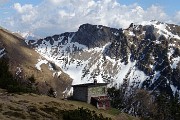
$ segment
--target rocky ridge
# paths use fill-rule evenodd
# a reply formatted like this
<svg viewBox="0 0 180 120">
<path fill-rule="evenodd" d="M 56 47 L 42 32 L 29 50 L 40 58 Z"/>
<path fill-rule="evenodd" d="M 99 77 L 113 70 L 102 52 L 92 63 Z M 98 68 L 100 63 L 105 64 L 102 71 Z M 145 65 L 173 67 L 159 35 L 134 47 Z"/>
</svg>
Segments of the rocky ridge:
<svg viewBox="0 0 180 120">
<path fill-rule="evenodd" d="M 110 83 L 109 86 L 116 86 L 118 87 L 124 85 L 128 92 L 132 88 L 142 88 L 147 89 L 153 92 L 165 92 L 171 95 L 175 94 L 175 92 L 179 92 L 180 88 L 180 50 L 180 26 L 164 23 L 157 21 L 151 21 L 147 22 L 143 22 L 139 24 L 132 24 L 126 29 L 120 29 L 112 28 L 100 25 L 83 24 L 79 28 L 77 32 L 68 32 L 58 35 L 50 36 L 43 39 L 35 40 L 26 40 L 27 44 L 36 50 L 42 57 L 39 61 L 40 65 L 46 63 L 42 61 L 47 61 L 47 63 L 52 63 L 51 68 L 54 72 L 52 76 L 61 77 L 63 72 L 69 75 L 73 79 L 72 84 L 75 84 L 91 82 L 96 79 L 100 82 L 106 82 Z M 65 92 L 67 92 L 71 89 L 68 86 Z M 37 67 L 37 69 L 41 69 Z"/>
</svg>

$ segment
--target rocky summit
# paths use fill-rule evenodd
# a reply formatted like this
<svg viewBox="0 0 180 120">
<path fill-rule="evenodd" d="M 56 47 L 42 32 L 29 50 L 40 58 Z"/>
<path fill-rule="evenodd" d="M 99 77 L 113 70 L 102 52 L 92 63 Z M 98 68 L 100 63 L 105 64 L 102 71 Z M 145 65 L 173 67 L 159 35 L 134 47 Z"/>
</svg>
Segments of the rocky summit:
<svg viewBox="0 0 180 120">
<path fill-rule="evenodd" d="M 114 86 L 124 86 L 128 92 L 132 88 L 142 88 L 152 92 L 165 92 L 170 95 L 173 95 L 180 90 L 180 26 L 172 24 L 163 23 L 158 21 L 152 20 L 154 21 L 144 22 L 137 24 L 132 23 L 127 29 L 122 29 L 112 28 L 100 25 L 83 24 L 79 28 L 77 32 L 68 32 L 58 35 L 50 36 L 43 39 L 35 40 L 26 40 L 27 45 L 34 49 L 38 53 L 41 55 L 36 66 L 37 70 L 41 71 L 41 65 L 45 64 L 49 64 L 49 69 L 54 72 L 52 76 L 60 78 L 64 75 L 60 73 L 66 73 L 72 80 L 72 84 L 77 84 L 91 82 L 95 79 L 99 82 L 105 82 L 109 83 L 109 87 Z M 70 87 L 67 86 L 67 89 L 63 93 L 70 91 Z"/>
</svg>

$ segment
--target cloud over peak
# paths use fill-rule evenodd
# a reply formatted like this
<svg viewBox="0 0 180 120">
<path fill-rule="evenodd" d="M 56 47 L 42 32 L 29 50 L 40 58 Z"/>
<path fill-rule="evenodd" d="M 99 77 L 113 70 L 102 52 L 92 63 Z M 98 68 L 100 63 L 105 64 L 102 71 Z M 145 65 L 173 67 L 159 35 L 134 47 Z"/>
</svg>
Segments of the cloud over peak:
<svg viewBox="0 0 180 120">
<path fill-rule="evenodd" d="M 80 25 L 85 23 L 98 24 L 106 25 L 112 27 L 120 28 L 121 27 L 125 28 L 129 26 L 129 24 L 133 22 L 137 22 L 146 21 L 154 19 L 165 22 L 169 21 L 171 22 L 178 23 L 180 20 L 180 12 L 177 12 L 176 16 L 172 19 L 168 16 L 160 6 L 153 5 L 148 8 L 143 9 L 142 7 L 137 4 L 127 5 L 123 5 L 114 0 L 61 0 L 45 0 L 40 4 L 35 6 L 31 4 L 26 4 L 22 5 L 19 3 L 15 3 L 13 7 L 16 12 L 12 17 L 7 19 L 12 23 L 15 23 L 9 26 L 8 22 L 5 24 L 14 30 L 26 31 L 30 31 L 43 37 L 48 35 L 59 34 L 66 31 L 76 31 Z"/>
</svg>

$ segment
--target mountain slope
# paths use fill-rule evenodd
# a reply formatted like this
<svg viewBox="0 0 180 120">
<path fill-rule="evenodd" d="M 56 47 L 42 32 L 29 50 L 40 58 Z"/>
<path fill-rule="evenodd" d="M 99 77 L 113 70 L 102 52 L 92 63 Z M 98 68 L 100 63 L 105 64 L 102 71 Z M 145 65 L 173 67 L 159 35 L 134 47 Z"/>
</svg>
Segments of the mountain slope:
<svg viewBox="0 0 180 120">
<path fill-rule="evenodd" d="M 47 93 L 50 88 L 51 87 L 55 88 L 57 87 L 57 91 L 64 91 L 66 87 L 62 87 L 65 86 L 69 86 L 67 85 L 71 83 L 71 79 L 64 73 L 62 78 L 53 78 L 52 73 L 54 72 L 52 71 L 51 71 L 48 64 L 46 65 L 37 64 L 44 58 L 36 52 L 26 44 L 24 39 L 18 35 L 12 33 L 2 28 L 0 30 L 0 58 L 5 60 L 8 61 L 9 69 L 13 75 L 16 80 L 21 81 L 22 84 L 29 84 L 30 81 L 28 80 L 30 77 L 34 77 L 35 79 L 36 80 L 34 85 L 39 88 L 38 89 L 38 90 L 40 93 L 47 94 Z M 41 71 L 36 70 L 36 66 L 41 66 Z M 59 92 L 59 95 L 62 95 L 62 92 Z"/>
<path fill-rule="evenodd" d="M 127 92 L 132 88 L 142 88 L 147 89 L 153 92 L 164 91 L 169 94 L 172 95 L 180 89 L 180 62 L 180 51 L 179 53 L 180 45 L 180 26 L 158 22 L 159 21 L 151 21 L 149 22 L 144 22 L 140 24 L 132 24 L 126 29 L 119 29 L 111 28 L 100 25 L 95 25 L 85 24 L 80 26 L 77 32 L 65 33 L 48 37 L 38 40 L 31 40 L 27 41 L 28 45 L 32 47 L 40 54 L 49 61 L 54 63 L 61 69 L 57 72 L 64 72 L 68 74 L 73 80 L 72 84 L 75 84 L 91 82 L 96 79 L 100 82 L 106 82 L 110 83 L 109 86 L 119 86 L 121 85 L 126 86 Z"/>
</svg>

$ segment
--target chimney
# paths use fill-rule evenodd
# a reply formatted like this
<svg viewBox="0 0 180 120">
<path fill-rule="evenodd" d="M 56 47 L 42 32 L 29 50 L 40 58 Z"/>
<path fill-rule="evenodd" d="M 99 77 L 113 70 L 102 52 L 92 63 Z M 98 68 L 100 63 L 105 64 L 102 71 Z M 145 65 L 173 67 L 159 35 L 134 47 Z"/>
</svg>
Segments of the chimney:
<svg viewBox="0 0 180 120">
<path fill-rule="evenodd" d="M 95 78 L 94 80 L 94 85 L 98 84 L 97 83 L 97 80 Z"/>
</svg>

